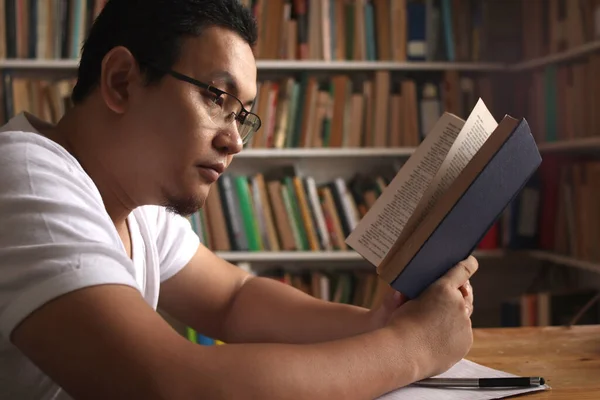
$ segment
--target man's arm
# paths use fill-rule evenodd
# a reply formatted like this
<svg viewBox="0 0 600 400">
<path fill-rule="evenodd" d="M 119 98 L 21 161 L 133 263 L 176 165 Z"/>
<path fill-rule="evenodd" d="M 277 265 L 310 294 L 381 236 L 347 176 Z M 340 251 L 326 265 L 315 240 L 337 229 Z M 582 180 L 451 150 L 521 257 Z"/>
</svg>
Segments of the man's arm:
<svg viewBox="0 0 600 400">
<path fill-rule="evenodd" d="M 386 327 L 348 338 L 315 344 L 229 344 L 222 346 L 198 346 L 188 341 L 172 329 L 143 299 L 140 293 L 130 286 L 111 284 L 94 286 L 69 292 L 47 303 L 26 317 L 12 332 L 11 341 L 48 376 L 74 398 L 99 399 L 195 399 L 199 396 L 214 399 L 244 398 L 249 399 L 309 398 L 314 400 L 335 398 L 354 399 L 371 399 L 420 379 L 444 372 L 465 355 L 472 344 L 470 317 L 472 310 L 472 296 L 461 293 L 460 288 L 478 268 L 475 259 L 461 263 L 432 285 L 418 298 L 397 309 Z"/>
<path fill-rule="evenodd" d="M 159 306 L 174 317 L 208 336 L 222 340 L 228 343 L 248 342 L 311 343 L 342 338 L 370 331 L 379 326 L 374 326 L 377 321 L 367 309 L 350 305 L 327 302 L 315 298 L 293 287 L 268 278 L 254 277 L 237 267 L 223 260 L 201 245 L 193 258 L 180 272 L 162 284 Z"/>
<path fill-rule="evenodd" d="M 57 298 L 31 314 L 13 331 L 12 342 L 43 371 L 74 398 L 99 399 L 192 399 L 203 398 L 220 399 L 241 398 L 276 399 L 288 397 L 318 399 L 342 398 L 347 399 L 369 399 L 414 381 L 420 372 L 425 352 L 416 350 L 423 347 L 416 342 L 420 330 L 385 328 L 366 334 L 333 342 L 308 345 L 276 344 L 230 344 L 223 346 L 198 346 L 188 341 L 176 332 L 145 303 L 138 291 L 128 286 L 116 285 L 102 285 L 75 291 Z"/>
</svg>

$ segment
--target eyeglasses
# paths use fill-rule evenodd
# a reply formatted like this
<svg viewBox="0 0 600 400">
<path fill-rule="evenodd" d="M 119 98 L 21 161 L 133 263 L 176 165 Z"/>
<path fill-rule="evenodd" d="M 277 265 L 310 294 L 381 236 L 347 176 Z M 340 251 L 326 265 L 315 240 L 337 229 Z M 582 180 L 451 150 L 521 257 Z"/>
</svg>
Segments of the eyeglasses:
<svg viewBox="0 0 600 400">
<path fill-rule="evenodd" d="M 152 65 L 153 68 L 168 74 L 179 80 L 190 83 L 204 90 L 202 94 L 206 101 L 208 114 L 212 122 L 221 127 L 225 127 L 230 125 L 235 120 L 238 132 L 244 144 L 248 143 L 251 137 L 258 131 L 261 126 L 261 121 L 259 116 L 245 109 L 242 102 L 235 96 L 227 92 L 170 69 L 162 69 Z"/>
</svg>

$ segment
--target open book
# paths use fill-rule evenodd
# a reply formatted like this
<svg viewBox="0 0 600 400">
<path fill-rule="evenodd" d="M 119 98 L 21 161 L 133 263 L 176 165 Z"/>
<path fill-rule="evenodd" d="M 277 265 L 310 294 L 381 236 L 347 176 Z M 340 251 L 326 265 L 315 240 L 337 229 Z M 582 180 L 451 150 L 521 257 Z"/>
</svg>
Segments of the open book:
<svg viewBox="0 0 600 400">
<path fill-rule="evenodd" d="M 378 398 L 377 400 L 480 400 L 501 399 L 538 391 L 551 389 L 549 385 L 545 384 L 540 386 L 516 388 L 478 388 L 434 387 L 421 387 L 417 385 L 411 385 L 398 389 Z M 442 378 L 493 378 L 516 377 L 517 375 L 484 366 L 466 359 L 462 359 L 447 371 L 436 376 Z"/>
<path fill-rule="evenodd" d="M 377 268 L 377 273 L 397 290 L 413 298 L 458 262 L 467 257 L 504 210 L 521 190 L 541 163 L 541 157 L 526 121 L 506 116 L 498 124 L 480 98 L 466 121 L 452 114 L 444 113 L 384 191 L 347 238 L 345 242 Z"/>
</svg>

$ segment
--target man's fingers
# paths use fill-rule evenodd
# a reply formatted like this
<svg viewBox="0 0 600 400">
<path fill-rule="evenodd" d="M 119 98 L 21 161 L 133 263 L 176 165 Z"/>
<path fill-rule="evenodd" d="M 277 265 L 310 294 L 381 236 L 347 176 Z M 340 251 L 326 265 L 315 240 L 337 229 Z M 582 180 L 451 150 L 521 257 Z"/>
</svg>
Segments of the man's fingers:
<svg viewBox="0 0 600 400">
<path fill-rule="evenodd" d="M 466 281 L 464 285 L 462 285 L 459 289 L 463 295 L 464 298 L 472 300 L 473 293 L 473 289 L 471 285 L 469 280 Z"/>
<path fill-rule="evenodd" d="M 473 290 L 471 285 L 469 281 L 467 281 L 464 285 L 459 288 L 461 292 L 462 293 L 466 304 L 472 307 L 474 298 L 473 297 Z"/>
<path fill-rule="evenodd" d="M 446 277 L 451 283 L 453 287 L 459 288 L 465 284 L 478 269 L 478 262 L 473 256 L 469 256 L 468 258 L 460 262 L 455 266 L 447 272 Z"/>
<path fill-rule="evenodd" d="M 465 303 L 465 312 L 469 318 L 470 317 L 471 317 L 473 310 L 473 306 L 467 303 Z"/>
</svg>

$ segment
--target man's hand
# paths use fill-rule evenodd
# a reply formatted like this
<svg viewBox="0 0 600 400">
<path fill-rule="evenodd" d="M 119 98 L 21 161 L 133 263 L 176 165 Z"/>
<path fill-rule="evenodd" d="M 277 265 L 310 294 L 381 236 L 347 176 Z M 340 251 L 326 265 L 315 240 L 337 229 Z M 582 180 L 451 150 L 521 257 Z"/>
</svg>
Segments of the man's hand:
<svg viewBox="0 0 600 400">
<path fill-rule="evenodd" d="M 371 309 L 368 314 L 368 318 L 369 330 L 373 330 L 385 327 L 390 321 L 393 314 L 396 310 L 399 307 L 407 301 L 407 297 L 391 288 L 390 287 L 382 300 L 381 304 L 376 308 Z"/>
<path fill-rule="evenodd" d="M 473 291 L 468 279 L 478 270 L 478 264 L 475 258 L 471 256 L 465 260 L 460 262 L 426 290 L 417 298 L 407 302 L 392 313 L 389 326 L 393 330 L 410 330 L 417 341 L 415 349 L 416 357 L 420 359 L 418 375 L 420 379 L 432 376 L 444 372 L 466 355 L 472 344 L 472 330 L 470 317 L 473 310 Z"/>
<path fill-rule="evenodd" d="M 396 309 L 404 304 L 409 300 L 406 296 L 390 287 L 379 306 L 369 311 L 368 318 L 370 330 L 382 328 L 386 326 L 390 321 Z M 459 288 L 465 300 L 465 306 L 470 308 L 472 314 L 473 306 L 473 290 L 468 279 L 466 283 Z"/>
</svg>

